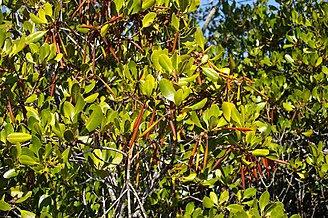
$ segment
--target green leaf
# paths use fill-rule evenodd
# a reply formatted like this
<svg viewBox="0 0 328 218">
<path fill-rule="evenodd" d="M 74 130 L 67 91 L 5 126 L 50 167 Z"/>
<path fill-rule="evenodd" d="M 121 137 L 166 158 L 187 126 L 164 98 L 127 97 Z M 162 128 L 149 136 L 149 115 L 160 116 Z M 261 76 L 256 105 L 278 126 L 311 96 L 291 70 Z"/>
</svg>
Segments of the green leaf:
<svg viewBox="0 0 328 218">
<path fill-rule="evenodd" d="M 205 41 L 202 30 L 199 28 L 198 27 L 195 33 L 195 41 L 198 46 L 203 50 L 204 50 L 205 42 Z"/>
<path fill-rule="evenodd" d="M 150 97 L 153 91 L 153 90 L 156 86 L 156 81 L 154 77 L 150 74 L 148 74 L 145 79 L 146 80 L 141 80 L 139 86 L 143 94 L 144 94 L 149 97 Z"/>
<path fill-rule="evenodd" d="M 47 20 L 45 19 L 43 19 L 31 13 L 30 12 L 30 17 L 33 22 L 37 24 L 47 24 Z"/>
<path fill-rule="evenodd" d="M 242 126 L 242 122 L 240 114 L 236 107 L 235 106 L 232 108 L 231 115 L 232 120 L 239 124 L 239 126 Z"/>
<path fill-rule="evenodd" d="M 92 94 L 85 98 L 84 101 L 87 103 L 93 103 L 97 98 L 99 94 L 100 93 L 95 93 L 93 94 Z"/>
<path fill-rule="evenodd" d="M 114 159 L 112 161 L 113 164 L 117 165 L 121 163 L 123 159 L 123 154 L 122 154 L 118 152 L 116 152 Z"/>
<path fill-rule="evenodd" d="M 216 193 L 212 192 L 210 192 L 210 198 L 216 206 L 217 204 L 218 206 L 218 195 L 217 197 Z"/>
<path fill-rule="evenodd" d="M 7 211 L 11 210 L 11 208 L 10 204 L 9 204 L 3 200 L 0 200 L 0 211 Z"/>
<path fill-rule="evenodd" d="M 323 59 L 322 57 L 319 57 L 316 62 L 315 65 L 315 67 L 317 67 L 322 63 Z"/>
<path fill-rule="evenodd" d="M 197 103 L 188 107 L 189 108 L 194 111 L 194 110 L 198 110 L 203 108 L 207 102 L 207 98 L 204 98 L 204 99 Z"/>
<path fill-rule="evenodd" d="M 252 197 L 256 195 L 256 188 L 247 188 L 244 193 L 243 198 L 244 199 L 246 199 Z"/>
<path fill-rule="evenodd" d="M 294 59 L 288 54 L 285 54 L 285 59 L 290 63 L 294 63 Z"/>
<path fill-rule="evenodd" d="M 73 104 L 77 104 L 76 103 L 80 95 L 80 87 L 78 83 L 74 83 L 72 86 L 71 91 L 71 95 Z"/>
<path fill-rule="evenodd" d="M 185 214 L 191 215 L 193 212 L 195 207 L 194 202 L 190 202 L 186 205 L 186 209 Z"/>
<path fill-rule="evenodd" d="M 210 198 L 206 196 L 203 198 L 203 206 L 206 208 L 212 208 L 214 205 L 214 203 L 211 198 Z"/>
<path fill-rule="evenodd" d="M 175 90 L 172 83 L 170 83 L 172 82 L 166 79 L 162 79 L 159 83 L 159 87 L 162 94 L 165 98 L 173 102 L 174 100 L 174 96 L 176 91 Z"/>
<path fill-rule="evenodd" d="M 223 102 L 222 107 L 223 115 L 228 122 L 230 122 L 231 114 L 232 111 L 235 106 L 235 105 L 229 102 Z"/>
<path fill-rule="evenodd" d="M 243 207 L 241 205 L 235 204 L 231 204 L 227 206 L 227 209 L 232 212 L 235 213 L 241 211 L 243 211 Z"/>
<path fill-rule="evenodd" d="M 219 201 L 221 205 L 222 204 L 227 201 L 229 200 L 229 192 L 226 190 L 222 192 L 220 196 L 220 197 Z"/>
<path fill-rule="evenodd" d="M 86 123 L 86 127 L 89 132 L 90 132 L 96 129 L 101 123 L 103 118 L 103 114 L 101 109 L 100 106 L 94 106 L 93 109 L 93 111 L 91 115 Z"/>
<path fill-rule="evenodd" d="M 259 156 L 266 156 L 270 154 L 270 151 L 267 149 L 256 149 L 252 151 L 251 150 L 252 155 Z"/>
<path fill-rule="evenodd" d="M 307 137 L 310 137 L 313 133 L 313 129 L 309 129 L 308 131 L 302 132 L 303 135 Z"/>
<path fill-rule="evenodd" d="M 64 136 L 65 140 L 67 140 L 69 142 L 73 142 L 74 140 L 74 135 L 72 131 L 71 130 L 67 130 L 64 132 Z"/>
<path fill-rule="evenodd" d="M 171 59 L 167 56 L 169 55 L 163 54 L 162 53 L 159 57 L 159 63 L 161 66 L 163 68 L 168 72 L 170 73 L 173 72 L 174 69 L 172 63 Z"/>
<path fill-rule="evenodd" d="M 105 35 L 107 32 L 109 28 L 109 24 L 104 24 L 106 25 L 102 26 L 100 33 L 102 37 L 105 37 Z"/>
<path fill-rule="evenodd" d="M 300 218 L 302 217 L 298 214 L 295 214 L 290 217 L 291 218 Z"/>
<path fill-rule="evenodd" d="M 157 15 L 155 12 L 150 12 L 146 15 L 145 16 L 142 21 L 143 28 L 145 28 L 151 26 L 153 22 Z"/>
<path fill-rule="evenodd" d="M 328 75 L 328 67 L 324 66 L 322 66 L 322 72 L 327 75 Z"/>
<path fill-rule="evenodd" d="M 203 128 L 197 115 L 195 111 L 191 111 L 191 119 L 194 124 L 200 128 L 202 128 L 203 130 Z"/>
<path fill-rule="evenodd" d="M 21 214 L 21 217 L 24 218 L 35 218 L 36 216 L 37 215 L 32 212 L 24 210 L 19 210 Z"/>
<path fill-rule="evenodd" d="M 47 3 L 44 4 L 44 8 L 45 14 L 49 16 L 50 17 L 52 17 L 53 13 L 52 6 L 51 4 L 47 2 Z"/>
<path fill-rule="evenodd" d="M 26 133 L 22 133 L 16 132 L 18 133 L 11 133 L 7 136 L 7 140 L 11 143 L 14 144 L 18 143 L 22 143 L 28 141 L 32 139 L 32 136 L 30 134 Z"/>
<path fill-rule="evenodd" d="M 15 177 L 19 174 L 14 170 L 16 169 L 11 169 L 7 171 L 6 171 L 3 176 L 5 179 L 9 179 L 10 178 Z"/>
<path fill-rule="evenodd" d="M 191 174 L 186 177 L 183 177 L 183 182 L 188 182 L 192 181 L 196 178 L 197 174 L 195 173 L 189 173 Z"/>
<path fill-rule="evenodd" d="M 180 19 L 173 13 L 171 17 L 171 24 L 175 29 L 177 32 L 179 29 L 180 23 Z"/>
<path fill-rule="evenodd" d="M 64 115 L 65 117 L 71 119 L 72 121 L 75 114 L 75 110 L 74 106 L 70 103 L 71 102 L 65 101 L 63 105 L 63 109 Z"/>
<path fill-rule="evenodd" d="M 174 102 L 176 106 L 179 106 L 182 102 L 184 99 L 184 93 L 182 89 L 178 89 L 180 90 L 177 90 L 174 96 Z"/>
<path fill-rule="evenodd" d="M 292 102 L 284 102 L 283 104 L 283 108 L 284 107 L 286 111 L 291 111 L 295 108 L 294 107 L 291 103 Z"/>
<path fill-rule="evenodd" d="M 268 191 L 266 191 L 260 196 L 259 203 L 259 204 L 261 212 L 263 212 L 265 207 L 265 206 L 269 204 L 270 195 Z"/>
<path fill-rule="evenodd" d="M 208 77 L 209 80 L 213 82 L 217 82 L 219 77 L 219 75 L 216 71 L 211 68 L 203 67 L 202 70 L 203 74 L 207 77 Z"/>
<path fill-rule="evenodd" d="M 35 165 L 39 163 L 35 161 L 35 159 L 27 155 L 22 155 L 19 160 L 21 164 L 26 165 Z"/>
<path fill-rule="evenodd" d="M 156 0 L 143 0 L 142 3 L 142 10 L 146 10 L 152 6 L 154 5 L 155 1 Z"/>
<path fill-rule="evenodd" d="M 48 31 L 38 31 L 33 33 L 32 33 L 28 36 L 26 38 L 26 42 L 25 42 L 28 46 L 28 44 L 36 42 L 40 40 Z"/>
<path fill-rule="evenodd" d="M 21 203 L 25 201 L 29 198 L 31 197 L 32 193 L 32 191 L 31 191 L 27 192 L 27 193 L 24 197 L 20 198 L 15 202 L 17 203 Z"/>
<path fill-rule="evenodd" d="M 35 64 L 34 60 L 33 59 L 32 55 L 29 51 L 27 54 L 26 52 L 26 60 L 31 63 Z"/>
</svg>

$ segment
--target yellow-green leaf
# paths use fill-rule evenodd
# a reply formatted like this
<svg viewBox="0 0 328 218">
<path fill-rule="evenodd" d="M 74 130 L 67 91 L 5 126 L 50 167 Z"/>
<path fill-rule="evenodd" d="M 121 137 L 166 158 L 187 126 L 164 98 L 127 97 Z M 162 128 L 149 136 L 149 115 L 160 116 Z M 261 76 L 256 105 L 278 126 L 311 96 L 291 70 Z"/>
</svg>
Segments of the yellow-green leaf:
<svg viewBox="0 0 328 218">
<path fill-rule="evenodd" d="M 93 111 L 86 124 L 86 127 L 89 132 L 90 132 L 96 129 L 101 123 L 103 118 L 103 114 L 101 109 L 100 106 L 94 106 Z"/>
<path fill-rule="evenodd" d="M 21 216 L 23 218 L 35 218 L 36 216 L 37 215 L 32 212 L 24 210 L 20 210 Z"/>
<path fill-rule="evenodd" d="M 15 202 L 17 203 L 21 203 L 25 201 L 29 198 L 31 197 L 32 193 L 32 191 L 29 191 L 26 195 L 21 198 L 20 198 Z"/>
<path fill-rule="evenodd" d="M 162 94 L 165 98 L 173 102 L 174 100 L 174 96 L 176 91 L 175 90 L 172 83 L 170 83 L 172 82 L 166 79 L 162 79 L 159 83 L 159 87 Z"/>
<path fill-rule="evenodd" d="M 14 144 L 19 143 L 25 142 L 31 140 L 32 136 L 30 134 L 26 133 L 22 133 L 16 132 L 17 133 L 12 133 L 7 136 L 7 139 L 9 142 Z"/>
<path fill-rule="evenodd" d="M 157 15 L 155 12 L 150 12 L 146 15 L 145 16 L 142 21 L 143 28 L 145 28 L 151 26 L 153 22 Z"/>
<path fill-rule="evenodd" d="M 0 200 L 0 211 L 7 211 L 11 210 L 11 208 L 10 204 L 9 204 L 3 200 Z"/>
<path fill-rule="evenodd" d="M 259 156 L 266 156 L 270 154 L 270 151 L 267 149 L 256 149 L 252 151 L 251 150 L 252 155 Z"/>
</svg>

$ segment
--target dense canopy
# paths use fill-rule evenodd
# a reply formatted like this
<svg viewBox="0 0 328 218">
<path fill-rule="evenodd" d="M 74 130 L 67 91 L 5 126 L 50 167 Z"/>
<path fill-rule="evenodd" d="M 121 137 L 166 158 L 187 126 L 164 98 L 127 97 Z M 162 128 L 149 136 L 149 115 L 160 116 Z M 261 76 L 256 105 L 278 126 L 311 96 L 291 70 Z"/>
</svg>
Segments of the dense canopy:
<svg viewBox="0 0 328 218">
<path fill-rule="evenodd" d="M 239 4 L 234 1 L 215 1 L 199 8 L 200 0 L 154 0 L 46 1 L 2 0 L 0 6 L 0 152 L 0 215 L 16 217 L 256 217 L 323 217 L 327 214 L 328 150 L 327 146 L 328 124 L 327 110 L 328 106 L 328 3 L 323 1 L 280 1 L 274 6 L 263 0 L 248 4 Z"/>
</svg>

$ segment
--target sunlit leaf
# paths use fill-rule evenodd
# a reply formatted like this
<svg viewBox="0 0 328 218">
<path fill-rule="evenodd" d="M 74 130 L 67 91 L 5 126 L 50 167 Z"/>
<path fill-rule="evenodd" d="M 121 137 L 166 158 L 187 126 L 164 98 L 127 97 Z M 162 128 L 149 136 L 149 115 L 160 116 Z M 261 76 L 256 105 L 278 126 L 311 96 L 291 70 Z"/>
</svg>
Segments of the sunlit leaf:
<svg viewBox="0 0 328 218">
<path fill-rule="evenodd" d="M 7 140 L 11 143 L 15 144 L 18 143 L 22 143 L 28 141 L 32 139 L 32 136 L 30 134 L 26 133 L 21 133 L 17 132 L 15 133 L 11 133 L 7 136 Z"/>
</svg>

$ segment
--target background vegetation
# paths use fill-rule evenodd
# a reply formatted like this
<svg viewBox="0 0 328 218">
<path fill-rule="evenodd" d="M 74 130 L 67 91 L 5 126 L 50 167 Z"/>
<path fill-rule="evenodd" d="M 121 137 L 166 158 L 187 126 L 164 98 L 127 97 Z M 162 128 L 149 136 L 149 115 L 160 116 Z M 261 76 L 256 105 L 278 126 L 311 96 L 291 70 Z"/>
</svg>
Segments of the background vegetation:
<svg viewBox="0 0 328 218">
<path fill-rule="evenodd" d="M 285 217 L 325 217 L 327 213 L 327 178 L 328 164 L 327 137 L 328 80 L 327 51 L 328 3 L 323 1 L 281 1 L 277 7 L 268 5 L 267 1 L 260 0 L 251 5 L 242 5 L 226 1 L 215 2 L 199 9 L 199 0 L 190 0 L 35 1 L 2 0 L 0 17 L 0 115 L 0 173 L 0 212 L 2 216 L 41 217 Z M 202 19 L 206 22 L 202 31 L 197 25 Z"/>
</svg>

